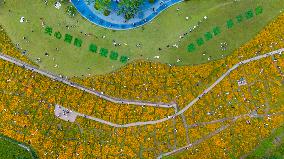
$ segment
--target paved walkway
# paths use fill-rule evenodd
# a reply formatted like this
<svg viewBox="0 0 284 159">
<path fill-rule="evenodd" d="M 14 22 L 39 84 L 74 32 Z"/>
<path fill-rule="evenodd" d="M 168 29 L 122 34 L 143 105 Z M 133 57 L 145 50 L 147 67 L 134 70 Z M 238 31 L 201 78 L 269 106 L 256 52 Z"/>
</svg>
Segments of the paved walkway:
<svg viewBox="0 0 284 159">
<path fill-rule="evenodd" d="M 86 115 L 85 114 L 77 113 L 77 115 L 108 125 L 113 127 L 124 128 L 136 126 L 151 125 L 160 123 L 174 118 L 180 115 L 181 115 L 188 109 L 198 101 L 207 93 L 211 90 L 227 76 L 234 70 L 240 66 L 251 62 L 277 54 L 281 54 L 284 50 L 284 48 L 274 51 L 261 55 L 245 60 L 242 61 L 236 64 L 225 73 L 219 78 L 209 87 L 203 91 L 200 95 L 193 100 L 186 106 L 182 109 L 178 111 L 177 111 L 171 116 L 170 116 L 157 120 L 142 122 L 136 122 L 125 124 L 118 124 L 107 121 L 97 118 Z M 51 78 L 59 81 L 72 86 L 81 90 L 87 90 L 91 93 L 97 95 L 99 95 L 94 91 L 89 89 L 82 86 L 77 85 L 67 80 L 60 78 L 57 77 L 57 76 L 38 69 L 23 62 L 6 55 L 2 54 L 0 54 L 0 58 L 4 60 L 8 61 L 20 66 L 44 75 Z M 122 104 L 126 104 L 124 100 L 120 99 L 117 99 L 119 100 L 114 102 L 122 102 Z M 138 103 L 132 102 L 134 104 L 143 105 L 142 102 L 136 102 Z M 101 96 L 101 94 L 99 94 L 100 97 L 105 99 L 105 96 Z M 175 105 L 174 107 L 176 111 L 177 110 L 177 106 Z M 157 106 L 150 103 L 148 103 L 152 106 Z M 107 99 L 109 99 L 113 100 L 114 99 L 108 97 Z M 171 106 L 169 105 L 163 105 L 169 107 Z"/>
<path fill-rule="evenodd" d="M 236 120 L 244 117 L 257 118 L 271 117 L 273 116 L 284 115 L 284 112 L 280 112 L 269 114 L 254 114 L 253 110 L 249 113 L 236 116 L 223 118 L 221 119 L 213 120 L 209 122 L 196 123 L 191 125 L 187 125 L 186 127 L 191 128 L 199 126 L 203 126 L 205 125 L 223 122 L 227 120 L 231 120 L 232 122 L 236 121 Z M 167 156 L 186 150 L 195 146 L 199 144 L 205 140 L 216 135 L 227 128 L 228 128 L 229 125 L 226 125 L 221 127 L 215 131 L 212 132 L 207 135 L 202 137 L 202 138 L 190 143 L 190 142 L 187 141 L 187 145 L 182 147 L 176 148 L 169 152 L 163 153 L 156 158 L 161 158 Z M 84 117 L 84 115 L 76 112 L 72 112 L 73 113 L 77 113 L 75 114 Z M 6 92 L 4 91 L 3 93 L 11 95 L 11 92 Z M 13 95 L 19 95 L 17 93 Z M 61 107 L 61 108 L 66 109 L 66 108 Z M 47 101 L 46 103 L 48 103 Z"/>
<path fill-rule="evenodd" d="M 148 106 L 166 108 L 175 108 L 176 110 L 176 104 L 174 103 L 157 103 L 144 101 L 132 100 L 123 99 L 119 98 L 111 97 L 100 92 L 96 91 L 93 89 L 88 88 L 81 85 L 68 80 L 68 79 L 60 77 L 59 76 L 47 71 L 42 70 L 31 65 L 25 63 L 19 60 L 4 54 L 0 52 L 0 59 L 7 61 L 31 71 L 36 72 L 42 75 L 50 78 L 57 81 L 61 82 L 70 86 L 97 96 L 111 102 L 119 104 L 129 104 L 143 106 Z"/>
<path fill-rule="evenodd" d="M 240 66 L 245 64 L 248 63 L 277 54 L 281 54 L 284 50 L 284 48 L 274 51 L 261 55 L 255 57 L 242 61 L 235 65 L 231 68 L 219 78 L 209 87 L 205 90 L 197 97 L 193 100 L 185 107 L 171 116 L 170 116 L 157 120 L 142 122 L 136 122 L 120 125 L 122 124 L 117 124 L 106 121 L 96 118 L 84 115 L 82 115 L 89 119 L 105 124 L 110 125 L 108 126 L 123 128 L 136 126 L 151 125 L 160 123 L 174 118 L 180 115 L 181 115 L 193 105 L 197 102 L 207 93 L 211 90 L 227 76 L 234 70 Z"/>
<path fill-rule="evenodd" d="M 211 90 L 227 76 L 234 70 L 243 65 L 254 61 L 260 60 L 260 59 L 275 55 L 276 54 L 281 54 L 284 50 L 284 48 L 277 50 L 242 61 L 236 64 L 226 72 L 219 78 L 209 87 L 203 91 L 200 95 L 193 100 L 185 107 L 181 110 L 179 112 L 176 106 L 175 109 L 176 111 L 174 115 L 161 119 L 157 120 L 142 122 L 137 122 L 125 124 L 124 125 L 112 123 L 111 122 L 85 115 L 80 113 L 75 112 L 71 112 L 78 116 L 82 116 L 82 117 L 96 121 L 113 127 L 125 128 L 134 126 L 138 126 L 154 124 L 160 123 L 174 118 L 180 115 L 181 115 L 194 104 L 198 101 L 206 94 Z M 228 128 L 231 125 L 227 125 L 223 126 L 198 140 L 185 146 L 178 148 L 175 149 L 169 152 L 162 154 L 158 157 L 158 159 L 187 149 L 199 144 L 205 140 L 210 138 Z M 25 64 L 25 63 L 3 54 L 0 54 L 0 58 L 4 60 L 8 61 L 20 66 L 44 75 L 54 79 L 54 77 L 59 78 L 55 76 L 35 68 L 32 66 Z M 269 116 L 278 115 L 284 115 L 283 111 L 278 113 L 270 114 L 259 115 L 251 114 L 247 114 L 236 116 L 230 119 L 233 121 L 235 121 L 239 118 L 246 116 L 253 118 Z M 217 122 L 221 122 L 225 120 L 227 120 L 227 118 L 222 119 L 209 122 L 202 123 L 195 125 L 189 125 L 189 127 L 192 126 L 196 126 L 204 124 L 208 124 Z M 62 82 L 69 85 L 72 84 L 65 81 L 66 80 L 61 80 L 61 82 Z M 74 84 L 70 85 L 74 87 Z M 78 87 L 79 90 L 82 87 Z"/>
<path fill-rule="evenodd" d="M 230 127 L 231 124 L 226 124 L 228 125 L 225 125 L 212 132 L 205 136 L 199 139 L 194 142 L 182 147 L 178 148 L 166 153 L 164 153 L 158 156 L 157 159 L 161 159 L 163 157 L 175 154 L 176 153 L 181 152 L 188 149 L 198 145 L 208 139 L 218 134 L 229 127 Z M 269 114 L 263 115 L 251 116 L 248 114 L 246 114 L 238 116 L 232 117 L 232 120 L 230 120 L 234 123 L 237 119 L 245 117 L 256 118 L 264 117 L 268 117 L 282 115 L 284 114 L 284 112 L 278 112 L 280 113 Z"/>
</svg>

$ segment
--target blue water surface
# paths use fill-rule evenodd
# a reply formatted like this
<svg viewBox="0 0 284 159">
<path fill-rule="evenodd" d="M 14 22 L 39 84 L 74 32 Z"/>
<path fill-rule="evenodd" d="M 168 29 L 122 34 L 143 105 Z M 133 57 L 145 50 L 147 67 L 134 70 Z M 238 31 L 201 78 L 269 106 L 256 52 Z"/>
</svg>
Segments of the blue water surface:
<svg viewBox="0 0 284 159">
<path fill-rule="evenodd" d="M 91 22 L 99 26 L 110 29 L 117 30 L 124 30 L 131 29 L 144 25 L 152 20 L 159 14 L 166 9 L 171 6 L 184 0 L 158 0 L 154 3 L 150 3 L 148 2 L 150 1 L 146 0 L 144 2 L 139 9 L 139 12 L 131 19 L 127 21 L 125 21 L 125 19 L 123 15 L 117 15 L 118 10 L 118 6 L 117 2 L 113 1 L 112 0 L 110 8 L 109 10 L 111 11 L 110 15 L 106 16 L 104 16 L 102 12 L 94 9 L 94 2 L 88 4 L 83 0 L 71 0 L 72 3 L 77 9 L 80 14 Z M 154 7 L 154 12 L 153 10 Z"/>
</svg>

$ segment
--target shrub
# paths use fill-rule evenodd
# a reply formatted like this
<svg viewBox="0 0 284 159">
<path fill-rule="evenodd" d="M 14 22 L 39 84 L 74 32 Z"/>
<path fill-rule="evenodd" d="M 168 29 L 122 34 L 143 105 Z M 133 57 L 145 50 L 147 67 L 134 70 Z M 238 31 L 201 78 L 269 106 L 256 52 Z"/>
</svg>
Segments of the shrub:
<svg viewBox="0 0 284 159">
<path fill-rule="evenodd" d="M 98 10 L 100 9 L 100 7 L 98 3 L 95 3 L 94 6 L 95 9 Z"/>
<path fill-rule="evenodd" d="M 104 13 L 102 13 L 106 16 L 107 16 L 111 13 L 110 12 L 109 10 L 104 10 Z"/>
</svg>

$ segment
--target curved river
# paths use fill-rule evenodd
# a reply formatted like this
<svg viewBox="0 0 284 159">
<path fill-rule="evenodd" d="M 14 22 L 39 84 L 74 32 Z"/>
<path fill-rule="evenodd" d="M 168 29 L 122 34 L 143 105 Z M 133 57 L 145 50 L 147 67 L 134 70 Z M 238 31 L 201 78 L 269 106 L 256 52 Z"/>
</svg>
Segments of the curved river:
<svg viewBox="0 0 284 159">
<path fill-rule="evenodd" d="M 75 6 L 79 13 L 89 21 L 99 26 L 110 29 L 117 30 L 126 30 L 136 28 L 138 27 L 146 24 L 152 20 L 159 14 L 171 6 L 175 4 L 184 1 L 182 0 L 156 0 L 156 2 L 151 4 L 147 0 L 140 8 L 140 10 L 135 17 L 127 21 L 126 22 L 123 16 L 124 15 L 117 15 L 118 9 L 118 5 L 116 2 L 112 2 L 110 8 L 111 12 L 109 16 L 104 16 L 101 12 L 94 9 L 94 2 L 88 4 L 83 0 L 71 0 L 72 4 Z"/>
</svg>

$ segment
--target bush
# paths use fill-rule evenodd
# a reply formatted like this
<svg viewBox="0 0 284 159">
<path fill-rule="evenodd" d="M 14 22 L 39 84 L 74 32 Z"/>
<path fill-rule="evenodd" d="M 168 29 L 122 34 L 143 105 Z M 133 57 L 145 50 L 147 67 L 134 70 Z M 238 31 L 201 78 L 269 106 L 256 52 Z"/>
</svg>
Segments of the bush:
<svg viewBox="0 0 284 159">
<path fill-rule="evenodd" d="M 110 13 L 110 11 L 108 10 L 104 10 L 103 14 L 106 16 L 108 16 Z"/>
<path fill-rule="evenodd" d="M 111 0 L 96 0 L 95 3 L 94 8 L 97 10 L 99 10 L 103 12 L 109 8 L 110 6 Z"/>
<path fill-rule="evenodd" d="M 144 0 L 120 0 L 119 7 L 118 15 L 123 14 L 126 20 L 128 20 L 134 17 L 138 11 L 140 6 L 142 5 L 143 1 Z"/>
<path fill-rule="evenodd" d="M 100 7 L 98 3 L 95 3 L 94 6 L 95 9 L 98 10 L 100 9 Z"/>
<path fill-rule="evenodd" d="M 69 6 L 67 6 L 66 13 L 71 16 L 74 17 L 77 13 L 77 11 L 75 7 L 71 5 Z"/>
</svg>

